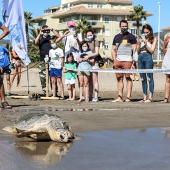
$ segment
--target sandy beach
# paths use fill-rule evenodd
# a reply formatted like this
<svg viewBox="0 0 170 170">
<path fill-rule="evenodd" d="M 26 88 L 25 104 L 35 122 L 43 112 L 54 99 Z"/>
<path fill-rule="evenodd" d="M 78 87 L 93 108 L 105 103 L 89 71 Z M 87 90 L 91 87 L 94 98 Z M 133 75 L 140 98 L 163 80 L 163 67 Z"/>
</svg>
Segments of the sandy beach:
<svg viewBox="0 0 170 170">
<path fill-rule="evenodd" d="M 13 107 L 12 111 L 9 111 L 1 109 L 1 122 L 0 126 L 1 128 L 7 124 L 12 124 L 16 118 L 22 114 L 29 112 L 29 108 L 26 112 L 24 107 L 34 108 L 34 111 L 39 108 L 43 108 L 42 111 L 45 111 L 51 109 L 52 112 L 60 116 L 68 121 L 72 127 L 74 131 L 79 132 L 106 129 L 134 128 L 139 127 L 151 127 L 170 126 L 170 119 L 166 119 L 170 116 L 169 107 L 169 103 L 163 103 L 159 102 L 164 99 L 164 90 L 165 77 L 162 73 L 154 75 L 155 83 L 154 103 L 139 103 L 138 101 L 142 98 L 141 81 L 135 81 L 133 84 L 132 102 L 126 103 L 112 103 L 113 98 L 117 98 L 117 85 L 114 73 L 99 73 L 100 93 L 100 102 L 88 102 L 90 103 L 82 102 L 79 106 L 76 101 L 58 100 L 51 100 L 31 101 L 28 99 L 17 99 L 7 98 L 7 100 Z M 40 80 L 39 81 L 38 69 L 34 68 L 34 69 L 29 70 L 29 74 L 30 94 L 35 93 L 41 93 Z M 27 95 L 27 81 L 26 72 L 22 73 L 21 88 L 13 87 L 11 92 L 16 95 Z M 65 86 L 65 95 L 67 98 L 67 90 Z M 126 97 L 126 90 L 124 94 L 124 100 Z M 58 111 L 54 111 L 58 109 Z M 15 87 L 15 81 L 14 84 Z M 78 90 L 77 93 L 78 96 Z"/>
</svg>

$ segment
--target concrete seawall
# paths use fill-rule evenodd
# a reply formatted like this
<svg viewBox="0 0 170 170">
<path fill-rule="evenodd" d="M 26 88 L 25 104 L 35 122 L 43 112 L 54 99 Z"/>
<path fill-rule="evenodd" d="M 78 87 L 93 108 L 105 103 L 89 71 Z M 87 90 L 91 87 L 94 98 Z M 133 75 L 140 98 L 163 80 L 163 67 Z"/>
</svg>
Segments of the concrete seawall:
<svg viewBox="0 0 170 170">
<path fill-rule="evenodd" d="M 114 73 L 99 73 L 99 81 L 100 91 L 117 91 L 117 81 Z M 38 68 L 33 68 L 29 70 L 29 86 L 30 93 L 40 93 L 42 92 L 41 87 L 38 70 Z M 11 89 L 12 93 L 22 92 L 25 94 L 26 94 L 28 90 L 27 85 L 27 74 L 25 70 L 23 73 L 22 72 L 21 83 L 21 88 L 17 88 L 16 86 L 16 82 L 17 76 L 15 79 L 12 90 Z M 155 91 L 163 91 L 164 89 L 165 79 L 165 75 L 162 73 L 157 73 L 155 74 L 154 75 L 155 87 Z M 141 80 L 137 81 L 134 81 L 133 84 L 133 91 L 141 91 L 142 93 L 142 89 Z M 67 95 L 67 88 L 65 84 L 64 86 L 65 90 L 65 94 Z M 4 83 L 6 89 L 6 77 L 4 77 Z M 77 91 L 79 89 L 76 80 L 76 87 Z M 65 82 L 64 73 L 63 75 L 63 83 Z M 125 89 L 126 87 L 126 82 L 124 79 L 125 85 Z M 24 68 L 22 71 L 26 69 Z"/>
</svg>

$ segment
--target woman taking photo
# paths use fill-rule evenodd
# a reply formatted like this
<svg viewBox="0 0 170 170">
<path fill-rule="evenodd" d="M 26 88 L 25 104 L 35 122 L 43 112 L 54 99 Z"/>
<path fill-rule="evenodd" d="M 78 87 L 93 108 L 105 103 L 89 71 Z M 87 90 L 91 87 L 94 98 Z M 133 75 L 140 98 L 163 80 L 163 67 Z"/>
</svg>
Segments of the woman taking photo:
<svg viewBox="0 0 170 170">
<path fill-rule="evenodd" d="M 90 100 L 95 101 L 93 102 L 97 102 L 99 101 L 98 98 L 99 89 L 98 76 L 98 72 L 91 72 L 91 74 L 89 80 L 89 96 Z M 100 45 L 98 41 L 96 39 L 95 41 L 95 36 L 93 30 L 87 30 L 86 33 L 86 37 L 88 41 L 87 40 L 90 50 L 92 51 L 92 55 L 91 53 L 90 58 L 93 58 L 94 56 L 94 60 L 99 54 L 99 49 Z M 95 59 L 93 63 L 91 63 L 92 69 L 99 69 L 99 66 L 97 61 Z M 93 88 L 94 90 L 94 96 L 92 99 L 93 93 Z"/>
<path fill-rule="evenodd" d="M 137 46 L 137 50 L 139 55 L 138 58 L 138 68 L 141 69 L 153 69 L 154 64 L 153 61 L 152 54 L 154 53 L 157 41 L 157 40 L 153 35 L 153 30 L 151 26 L 147 24 L 142 27 L 142 32 L 141 37 L 142 38 L 138 39 Z M 143 98 L 140 102 L 143 102 L 148 103 L 153 102 L 154 83 L 153 74 L 153 73 L 140 73 L 141 80 L 142 80 Z M 148 96 L 148 91 L 147 78 L 149 82 L 149 94 Z"/>
</svg>

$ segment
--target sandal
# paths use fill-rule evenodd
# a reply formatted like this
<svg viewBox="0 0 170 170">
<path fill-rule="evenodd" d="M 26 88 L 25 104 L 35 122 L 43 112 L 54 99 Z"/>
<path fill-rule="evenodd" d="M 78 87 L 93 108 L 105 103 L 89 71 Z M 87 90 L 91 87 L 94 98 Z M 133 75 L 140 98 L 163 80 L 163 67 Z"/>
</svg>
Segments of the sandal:
<svg viewBox="0 0 170 170">
<path fill-rule="evenodd" d="M 2 108 L 7 109 L 12 109 L 12 107 L 13 106 L 9 105 L 10 104 L 6 101 L 2 102 L 1 101 Z"/>
<path fill-rule="evenodd" d="M 64 100 L 64 97 L 59 97 L 59 100 Z"/>
<path fill-rule="evenodd" d="M 166 98 L 162 101 L 160 102 L 167 103 L 168 103 L 168 98 Z"/>
<path fill-rule="evenodd" d="M 138 102 L 141 102 L 142 103 L 146 101 L 146 100 L 143 99 Z"/>
<path fill-rule="evenodd" d="M 143 102 L 145 103 L 153 103 L 153 100 L 152 99 L 148 99 Z"/>
<path fill-rule="evenodd" d="M 123 100 L 122 96 L 118 95 L 118 98 L 115 100 L 111 101 L 114 102 L 123 102 Z M 118 99 L 119 97 L 121 100 Z"/>
<path fill-rule="evenodd" d="M 131 100 L 128 96 L 124 102 L 131 102 Z"/>
</svg>

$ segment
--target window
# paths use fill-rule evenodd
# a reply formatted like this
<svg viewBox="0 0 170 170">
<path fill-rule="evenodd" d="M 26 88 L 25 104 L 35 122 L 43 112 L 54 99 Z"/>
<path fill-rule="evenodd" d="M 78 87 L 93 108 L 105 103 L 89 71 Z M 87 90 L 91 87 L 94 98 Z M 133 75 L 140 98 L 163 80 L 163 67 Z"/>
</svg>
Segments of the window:
<svg viewBox="0 0 170 170">
<path fill-rule="evenodd" d="M 93 8 L 93 4 L 88 4 L 88 8 Z"/>
<path fill-rule="evenodd" d="M 101 4 L 97 4 L 97 8 L 102 8 L 103 5 Z"/>
<path fill-rule="evenodd" d="M 105 23 L 109 23 L 110 19 L 110 17 L 106 16 L 104 18 Z"/>
<path fill-rule="evenodd" d="M 125 18 L 121 16 L 118 16 L 117 18 L 117 22 L 119 22 Z"/>
<path fill-rule="evenodd" d="M 136 29 L 130 29 L 130 31 L 129 32 L 135 35 L 136 33 Z"/>
<path fill-rule="evenodd" d="M 45 10 L 44 13 L 51 13 L 53 11 L 49 10 Z"/>
<path fill-rule="evenodd" d="M 126 6 L 121 6 L 121 9 L 126 9 Z"/>
<path fill-rule="evenodd" d="M 106 44 L 105 42 L 104 48 L 105 50 L 109 50 L 109 44 Z"/>
<path fill-rule="evenodd" d="M 105 29 L 105 36 L 109 36 L 110 34 L 109 29 Z"/>
<path fill-rule="evenodd" d="M 113 9 L 118 9 L 118 6 L 113 6 Z"/>
</svg>

